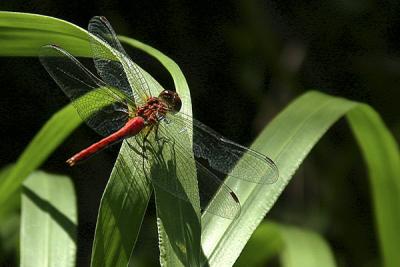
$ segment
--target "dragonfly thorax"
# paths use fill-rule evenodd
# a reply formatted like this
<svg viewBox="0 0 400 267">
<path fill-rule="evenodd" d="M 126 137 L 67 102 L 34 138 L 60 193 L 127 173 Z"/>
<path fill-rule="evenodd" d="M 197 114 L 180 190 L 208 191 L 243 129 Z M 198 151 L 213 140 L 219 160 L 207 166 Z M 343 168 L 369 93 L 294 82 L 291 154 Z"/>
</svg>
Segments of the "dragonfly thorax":
<svg viewBox="0 0 400 267">
<path fill-rule="evenodd" d="M 141 107 L 140 106 L 137 110 L 137 116 L 144 118 L 147 124 L 154 124 L 164 118 L 168 110 L 168 108 L 167 104 L 162 101 L 157 97 L 152 97 L 148 99 L 146 104 Z"/>
<path fill-rule="evenodd" d="M 146 104 L 141 107 L 137 108 L 137 116 L 144 118 L 147 124 L 154 124 L 163 119 L 167 112 L 178 113 L 182 105 L 181 100 L 177 93 L 169 90 L 165 90 L 160 93 L 159 97 L 151 97 L 147 100 Z"/>
</svg>

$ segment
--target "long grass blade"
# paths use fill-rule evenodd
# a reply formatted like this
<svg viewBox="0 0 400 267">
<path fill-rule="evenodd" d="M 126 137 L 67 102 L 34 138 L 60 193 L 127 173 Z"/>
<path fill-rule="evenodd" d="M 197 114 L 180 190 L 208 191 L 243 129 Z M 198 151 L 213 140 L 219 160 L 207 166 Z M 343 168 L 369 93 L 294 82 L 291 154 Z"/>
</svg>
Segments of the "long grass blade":
<svg viewBox="0 0 400 267">
<path fill-rule="evenodd" d="M 226 221 L 207 215 L 203 216 L 202 221 L 203 226 L 202 237 L 203 248 L 212 266 L 231 266 L 235 261 L 253 232 L 280 195 L 303 160 L 325 132 L 340 118 L 347 115 L 351 126 L 360 145 L 368 167 L 377 224 L 383 259 L 385 266 L 394 267 L 400 265 L 400 254 L 395 252 L 396 244 L 400 244 L 400 237 L 397 233 L 396 226 L 400 224 L 399 209 L 400 211 L 400 164 L 398 147 L 393 137 L 377 114 L 369 106 L 337 97 L 311 91 L 296 99 L 269 124 L 256 140 L 252 147 L 258 151 L 270 156 L 276 163 L 280 172 L 279 180 L 275 184 L 268 186 L 257 186 L 236 180 L 227 180 L 231 187 L 235 189 L 242 204 L 242 214 L 236 221 Z"/>
<path fill-rule="evenodd" d="M 0 203 L 3 208 L 0 211 L 0 220 L 7 212 L 9 205 L 5 204 L 18 193 L 24 180 L 29 174 L 40 166 L 48 157 L 65 139 L 74 130 L 78 127 L 81 121 L 73 106 L 67 106 L 52 116 L 35 136 L 18 159 L 9 174 L 3 178 L 0 184 Z"/>
<path fill-rule="evenodd" d="M 32 174 L 24 183 L 21 205 L 22 214 L 21 217 L 21 228 L 20 232 L 21 236 L 20 266 L 40 266 L 44 267 L 51 266 L 70 267 L 75 266 L 76 249 L 77 215 L 76 199 L 73 185 L 69 177 L 50 174 L 37 171 Z"/>
</svg>

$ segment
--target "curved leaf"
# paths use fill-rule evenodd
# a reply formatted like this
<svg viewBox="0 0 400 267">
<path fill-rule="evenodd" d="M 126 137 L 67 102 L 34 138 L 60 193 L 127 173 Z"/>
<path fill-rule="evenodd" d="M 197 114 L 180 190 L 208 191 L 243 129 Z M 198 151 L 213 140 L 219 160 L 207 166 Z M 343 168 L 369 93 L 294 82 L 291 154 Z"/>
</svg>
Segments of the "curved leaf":
<svg viewBox="0 0 400 267">
<path fill-rule="evenodd" d="M 239 255 L 250 236 L 277 199 L 303 160 L 321 137 L 340 117 L 347 115 L 353 131 L 360 145 L 369 170 L 369 174 L 373 195 L 376 219 L 383 259 L 386 266 L 394 267 L 400 265 L 400 254 L 395 251 L 400 243 L 400 237 L 397 233 L 396 225 L 400 225 L 400 163 L 398 147 L 393 137 L 375 111 L 367 105 L 312 91 L 305 94 L 294 101 L 269 124 L 251 147 L 269 156 L 274 160 L 280 170 L 280 176 L 277 182 L 269 186 L 259 186 L 231 179 L 227 181 L 237 194 L 242 204 L 242 213 L 236 221 L 227 221 L 205 214 L 202 219 L 203 228 L 202 237 L 203 248 L 212 266 L 231 266 Z"/>
<path fill-rule="evenodd" d="M 336 266 L 331 249 L 327 243 L 320 235 L 315 232 L 297 227 L 281 224 L 274 222 L 265 222 L 259 225 L 249 241 L 234 266 L 264 266 L 274 256 L 279 255 L 283 267 L 317 267 L 321 266 L 332 267 Z"/>
<path fill-rule="evenodd" d="M 76 54 L 84 56 L 90 56 L 90 51 L 87 39 L 87 33 L 82 29 L 70 23 L 54 18 L 41 15 L 13 12 L 0 11 L 0 56 L 37 56 L 40 48 L 44 45 L 50 43 L 54 43 L 73 51 Z M 0 203 L 7 203 L 8 199 L 20 188 L 23 181 L 30 173 L 41 165 L 47 158 L 62 142 L 68 135 L 80 125 L 81 120 L 75 110 L 72 106 L 67 106 L 52 116 L 35 136 L 28 146 L 21 155 L 10 173 L 2 181 L 0 188 Z M 3 208 L 0 212 L 0 219 L 5 213 Z"/>
<path fill-rule="evenodd" d="M 74 130 L 78 127 L 81 121 L 75 110 L 72 106 L 67 106 L 52 116 L 36 135 L 18 159 L 17 162 L 7 176 L 3 178 L 0 187 L 0 204 L 4 204 L 4 206 L 0 211 L 0 219 L 5 214 L 8 206 L 6 203 L 17 193 L 26 177 L 34 170 L 40 166 L 47 158 L 65 139 Z"/>
<path fill-rule="evenodd" d="M 37 57 L 40 48 L 45 45 L 50 44 L 55 44 L 67 50 L 76 56 L 81 56 L 90 57 L 91 54 L 89 45 L 87 32 L 83 29 L 71 23 L 55 18 L 42 15 L 14 12 L 0 11 L 0 56 L 30 56 Z"/>
<path fill-rule="evenodd" d="M 328 267 L 332 267 L 336 266 L 330 247 L 324 239 L 318 234 L 314 232 L 296 227 L 290 226 L 278 225 L 279 231 L 285 245 L 279 256 L 283 267 L 317 267 L 321 266 Z"/>
</svg>

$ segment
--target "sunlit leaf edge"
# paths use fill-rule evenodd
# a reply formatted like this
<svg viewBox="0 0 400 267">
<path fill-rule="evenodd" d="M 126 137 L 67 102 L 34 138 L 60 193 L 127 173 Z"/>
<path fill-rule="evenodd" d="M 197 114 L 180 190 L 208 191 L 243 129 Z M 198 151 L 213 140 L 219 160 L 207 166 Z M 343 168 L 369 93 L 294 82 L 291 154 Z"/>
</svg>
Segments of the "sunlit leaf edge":
<svg viewBox="0 0 400 267">
<path fill-rule="evenodd" d="M 398 145 L 378 114 L 368 105 L 328 95 L 314 91 L 310 91 L 296 99 L 285 108 L 262 132 L 251 147 L 269 156 L 277 163 L 280 173 L 279 180 L 274 184 L 266 187 L 244 184 L 237 181 L 229 181 L 240 197 L 243 190 L 246 199 L 242 201 L 242 214 L 236 221 L 222 221 L 216 217 L 205 215 L 202 219 L 203 226 L 202 239 L 202 244 L 211 266 L 231 266 L 235 261 L 253 232 L 280 195 L 303 160 L 325 132 L 342 116 L 346 116 L 360 146 L 367 164 L 372 191 L 372 195 L 382 256 L 385 266 L 398 266 L 400 262 L 400 254 L 396 253 L 396 244 L 400 244 L 400 236 L 396 234 L 396 227 L 400 222 L 400 200 L 400 165 Z M 363 136 L 363 128 L 368 128 L 368 137 Z"/>
</svg>

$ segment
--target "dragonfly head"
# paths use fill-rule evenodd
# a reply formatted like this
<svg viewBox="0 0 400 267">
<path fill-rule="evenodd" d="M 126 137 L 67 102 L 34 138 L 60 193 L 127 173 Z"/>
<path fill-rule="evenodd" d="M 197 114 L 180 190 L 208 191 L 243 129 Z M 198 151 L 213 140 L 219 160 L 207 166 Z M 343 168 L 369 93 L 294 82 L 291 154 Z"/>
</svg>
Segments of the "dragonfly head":
<svg viewBox="0 0 400 267">
<path fill-rule="evenodd" d="M 168 90 L 163 90 L 159 95 L 159 99 L 161 99 L 168 107 L 171 112 L 176 113 L 180 111 L 182 104 L 181 100 L 179 96 L 176 92 Z"/>
</svg>

